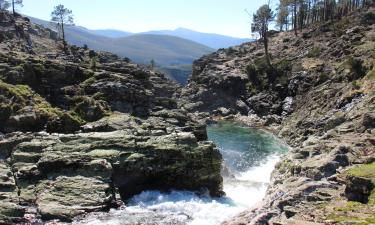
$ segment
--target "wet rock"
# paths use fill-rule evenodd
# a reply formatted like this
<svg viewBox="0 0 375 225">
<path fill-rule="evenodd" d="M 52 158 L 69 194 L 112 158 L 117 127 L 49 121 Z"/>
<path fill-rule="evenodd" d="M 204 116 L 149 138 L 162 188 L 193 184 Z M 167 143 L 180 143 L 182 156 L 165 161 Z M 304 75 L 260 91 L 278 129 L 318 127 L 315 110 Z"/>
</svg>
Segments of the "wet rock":
<svg viewBox="0 0 375 225">
<path fill-rule="evenodd" d="M 212 196 L 222 196 L 222 178 L 220 174 L 222 159 L 219 152 L 211 142 L 198 142 L 194 133 L 177 131 L 170 134 L 164 131 L 159 133 L 124 126 L 122 131 L 95 133 L 85 133 L 73 135 L 23 134 L 10 136 L 5 140 L 0 142 L 0 149 L 11 148 L 10 159 L 15 176 L 11 175 L 10 168 L 6 167 L 4 182 L 0 184 L 0 192 L 2 191 L 1 187 L 8 187 L 9 191 L 17 196 L 16 181 L 18 185 L 18 196 L 15 205 L 20 201 L 27 205 L 36 202 L 38 212 L 44 220 L 58 219 L 64 221 L 70 221 L 73 217 L 89 212 L 107 210 L 117 205 L 116 192 L 125 200 L 145 190 L 157 189 L 161 190 L 178 189 L 197 191 L 207 189 Z M 12 202 L 12 196 L 6 195 L 4 200 Z"/>
</svg>

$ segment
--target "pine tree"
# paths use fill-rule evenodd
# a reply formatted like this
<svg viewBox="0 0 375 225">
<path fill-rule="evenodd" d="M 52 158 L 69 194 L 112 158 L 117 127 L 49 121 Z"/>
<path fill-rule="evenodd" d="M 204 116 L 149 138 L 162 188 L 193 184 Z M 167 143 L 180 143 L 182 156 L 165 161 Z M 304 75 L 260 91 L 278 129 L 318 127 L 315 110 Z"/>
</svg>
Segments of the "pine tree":
<svg viewBox="0 0 375 225">
<path fill-rule="evenodd" d="M 23 0 L 12 0 L 12 7 L 13 15 L 16 15 L 15 7 L 18 5 L 18 6 L 23 7 Z"/>
<path fill-rule="evenodd" d="M 10 4 L 8 0 L 0 0 L 0 10 L 5 10 L 9 8 L 10 6 Z"/>
<path fill-rule="evenodd" d="M 64 7 L 64 5 L 59 5 L 54 7 L 54 11 L 51 14 L 51 21 L 56 23 L 57 26 L 62 33 L 62 37 L 64 46 L 64 49 L 66 49 L 65 28 L 65 26 L 68 25 L 74 25 L 73 20 L 73 16 L 72 11 Z"/>
<path fill-rule="evenodd" d="M 285 5 L 280 4 L 278 8 L 277 19 L 276 17 L 276 22 L 279 27 L 280 31 L 283 31 L 284 26 L 285 26 L 285 30 L 288 30 L 288 24 L 289 10 L 287 6 Z"/>
<path fill-rule="evenodd" d="M 274 20 L 274 14 L 269 5 L 264 5 L 259 8 L 255 14 L 253 14 L 253 20 L 251 28 L 252 32 L 258 32 L 263 42 L 264 48 L 265 48 L 265 52 L 267 63 L 271 67 L 271 63 L 268 51 L 268 36 L 267 36 L 269 24 L 271 22 Z"/>
</svg>

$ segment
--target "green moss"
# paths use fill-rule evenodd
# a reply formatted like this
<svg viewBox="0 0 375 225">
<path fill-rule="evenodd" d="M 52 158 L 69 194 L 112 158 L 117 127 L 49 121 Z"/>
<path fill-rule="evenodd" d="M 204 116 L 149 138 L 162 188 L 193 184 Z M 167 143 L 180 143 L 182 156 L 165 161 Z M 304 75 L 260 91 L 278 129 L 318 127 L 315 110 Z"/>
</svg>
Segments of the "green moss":
<svg viewBox="0 0 375 225">
<path fill-rule="evenodd" d="M 375 217 L 369 218 L 361 218 L 351 217 L 340 215 L 335 214 L 331 214 L 326 217 L 330 220 L 332 220 L 339 224 L 344 223 L 347 225 L 370 225 L 374 223 L 375 221 Z"/>
<path fill-rule="evenodd" d="M 34 93 L 28 86 L 24 85 L 13 85 L 1 82 L 0 83 L 0 90 L 6 94 L 17 97 L 18 98 L 24 102 L 26 102 L 28 98 L 34 95 Z"/>
<path fill-rule="evenodd" d="M 321 48 L 319 47 L 314 47 L 308 52 L 307 57 L 312 58 L 316 58 L 320 56 L 321 52 Z"/>
<path fill-rule="evenodd" d="M 361 87 L 360 83 L 357 81 L 353 81 L 352 84 L 353 88 L 356 90 L 360 89 Z"/>
<path fill-rule="evenodd" d="M 341 207 L 336 207 L 335 209 L 336 211 L 345 212 L 354 211 L 360 208 L 364 204 L 357 202 L 350 201 L 345 205 L 347 206 Z"/>
<path fill-rule="evenodd" d="M 67 117 L 72 121 L 78 124 L 82 125 L 86 123 L 86 121 L 77 113 L 73 111 L 70 111 L 67 113 Z"/>
<path fill-rule="evenodd" d="M 361 165 L 362 166 L 357 166 L 347 171 L 347 174 L 350 176 L 362 177 L 370 179 L 375 183 L 375 162 L 373 162 L 373 163 Z"/>
<path fill-rule="evenodd" d="M 89 78 L 82 83 L 83 86 L 87 86 L 92 84 L 97 81 L 97 78 L 94 76 L 93 76 Z"/>
</svg>

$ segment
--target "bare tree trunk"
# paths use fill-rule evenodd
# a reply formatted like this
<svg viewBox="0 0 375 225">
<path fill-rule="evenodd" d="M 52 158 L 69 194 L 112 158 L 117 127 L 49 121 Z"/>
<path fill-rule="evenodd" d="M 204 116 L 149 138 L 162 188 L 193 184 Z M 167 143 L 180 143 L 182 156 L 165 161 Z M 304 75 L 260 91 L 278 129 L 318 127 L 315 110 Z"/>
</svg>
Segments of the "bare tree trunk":
<svg viewBox="0 0 375 225">
<path fill-rule="evenodd" d="M 66 49 L 67 45 L 66 47 L 67 44 L 65 38 L 65 33 L 64 22 L 61 23 L 62 31 L 62 33 L 63 45 L 65 51 Z"/>
<path fill-rule="evenodd" d="M 267 31 L 265 28 L 263 31 L 263 42 L 265 50 L 266 59 L 268 66 L 272 67 L 271 66 L 271 63 L 269 54 L 268 49 L 268 40 Z"/>
<path fill-rule="evenodd" d="M 294 14 L 294 21 L 293 19 L 294 26 L 294 30 L 295 36 L 298 36 L 297 29 L 297 0 L 294 0 L 294 10 L 293 8 Z"/>
</svg>

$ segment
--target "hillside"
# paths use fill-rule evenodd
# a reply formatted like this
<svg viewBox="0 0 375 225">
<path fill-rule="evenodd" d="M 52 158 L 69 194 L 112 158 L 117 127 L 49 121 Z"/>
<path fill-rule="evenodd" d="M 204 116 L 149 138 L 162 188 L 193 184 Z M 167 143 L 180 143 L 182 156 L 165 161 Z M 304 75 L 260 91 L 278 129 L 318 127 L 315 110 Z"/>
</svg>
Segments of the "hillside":
<svg viewBox="0 0 375 225">
<path fill-rule="evenodd" d="M 148 64 L 152 58 L 155 60 L 156 64 L 164 66 L 164 65 L 177 64 L 187 64 L 191 63 L 196 59 L 213 51 L 213 49 L 189 40 L 167 35 L 139 34 L 113 40 L 112 44 L 115 48 L 106 50 L 120 55 L 127 54 L 136 62 Z"/>
<path fill-rule="evenodd" d="M 220 174 L 222 159 L 218 150 L 211 142 L 207 142 L 206 126 L 190 117 L 186 111 L 179 108 L 174 94 L 179 86 L 159 73 L 151 71 L 130 61 L 110 53 L 96 51 L 97 59 L 94 64 L 90 56 L 93 50 L 69 45 L 64 49 L 55 31 L 30 23 L 27 18 L 12 15 L 5 11 L 0 10 L 0 197 L 0 224 L 71 224 L 74 218 L 88 213 L 103 212 L 120 207 L 132 196 L 146 190 L 184 190 L 197 191 L 204 190 L 214 197 L 222 196 L 222 178 Z"/>
<path fill-rule="evenodd" d="M 322 225 L 373 224 L 375 220 L 374 214 L 375 194 L 375 64 L 375 6 L 373 1 L 363 9 L 356 10 L 340 20 L 320 23 L 305 29 L 296 37 L 293 32 L 278 32 L 271 34 L 269 42 L 272 66 L 267 66 L 262 43 L 249 43 L 215 52 L 196 61 L 193 66 L 193 74 L 188 85 L 180 92 L 180 105 L 190 112 L 207 112 L 201 119 L 220 120 L 232 120 L 272 131 L 287 142 L 293 149 L 279 162 L 272 176 L 271 184 L 264 199 L 258 205 L 227 221 L 224 225 L 261 224 Z"/>
<path fill-rule="evenodd" d="M 68 26 L 66 29 L 66 37 L 69 44 L 80 46 L 87 45 L 93 50 L 108 51 L 117 54 L 123 57 L 127 57 L 138 63 L 145 64 L 149 64 L 152 59 L 160 66 L 164 66 L 174 64 L 189 64 L 203 55 L 213 52 L 214 50 L 206 46 L 189 40 L 168 35 L 160 35 L 140 34 L 117 38 L 113 38 L 102 36 L 106 31 L 92 31 L 82 27 L 74 26 Z M 32 22 L 54 29 L 55 29 L 54 25 L 49 22 L 34 18 L 30 18 Z"/>
<path fill-rule="evenodd" d="M 222 35 L 210 33 L 207 33 L 199 32 L 183 28 L 179 28 L 174 30 L 170 30 L 152 31 L 146 32 L 144 33 L 148 34 L 171 35 L 190 40 L 197 42 L 215 49 L 223 48 L 227 48 L 233 46 L 239 45 L 243 43 L 253 41 L 253 40 L 246 38 L 238 38 Z"/>
<path fill-rule="evenodd" d="M 134 34 L 130 32 L 128 32 L 112 29 L 100 29 L 96 30 L 88 30 L 94 34 L 103 36 L 111 38 L 119 38 L 126 37 Z"/>
</svg>

